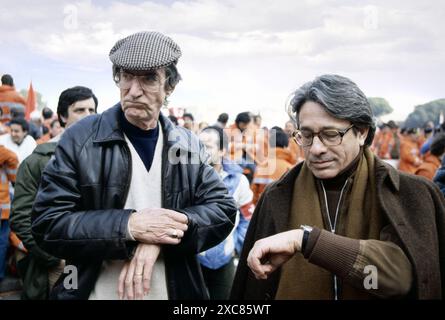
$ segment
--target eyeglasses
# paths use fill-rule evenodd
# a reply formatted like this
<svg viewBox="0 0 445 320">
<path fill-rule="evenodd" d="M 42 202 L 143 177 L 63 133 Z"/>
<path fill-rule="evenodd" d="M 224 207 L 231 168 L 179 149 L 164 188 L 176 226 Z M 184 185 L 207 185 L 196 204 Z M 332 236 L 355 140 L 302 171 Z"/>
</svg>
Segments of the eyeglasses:
<svg viewBox="0 0 445 320">
<path fill-rule="evenodd" d="M 354 127 L 354 125 L 352 125 L 347 128 L 343 130 L 332 129 L 328 129 L 317 132 L 313 132 L 305 129 L 301 130 L 297 130 L 292 133 L 292 135 L 295 140 L 300 146 L 305 147 L 311 146 L 313 143 L 314 136 L 318 136 L 321 142 L 326 146 L 336 146 L 341 144 L 343 137 L 350 129 Z"/>
<path fill-rule="evenodd" d="M 138 79 L 137 80 L 143 91 L 155 93 L 159 92 L 161 87 L 168 79 L 168 77 L 164 80 L 162 80 L 160 75 L 153 71 L 148 73 L 144 75 L 135 75 L 130 73 L 126 71 L 120 70 L 114 77 L 114 81 L 119 88 L 125 90 L 131 88 L 134 79 Z"/>
</svg>

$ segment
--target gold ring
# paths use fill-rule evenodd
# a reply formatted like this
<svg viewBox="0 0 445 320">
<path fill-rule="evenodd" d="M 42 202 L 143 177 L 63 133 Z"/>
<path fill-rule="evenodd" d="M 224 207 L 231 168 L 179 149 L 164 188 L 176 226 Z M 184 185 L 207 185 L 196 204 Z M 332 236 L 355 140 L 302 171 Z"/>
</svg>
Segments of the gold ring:
<svg viewBox="0 0 445 320">
<path fill-rule="evenodd" d="M 174 238 L 178 238 L 178 232 L 175 228 L 174 231 L 172 233 L 171 237 Z"/>
</svg>

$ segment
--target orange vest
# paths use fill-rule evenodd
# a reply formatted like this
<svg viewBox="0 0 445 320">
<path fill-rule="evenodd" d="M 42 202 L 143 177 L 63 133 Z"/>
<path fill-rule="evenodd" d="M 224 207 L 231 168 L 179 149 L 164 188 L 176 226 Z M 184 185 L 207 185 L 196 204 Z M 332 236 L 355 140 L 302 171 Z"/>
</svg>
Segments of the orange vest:
<svg viewBox="0 0 445 320">
<path fill-rule="evenodd" d="M 16 178 L 16 173 L 18 166 L 18 159 L 16 154 L 2 145 L 0 145 L 0 197 L 1 219 L 5 220 L 9 219 L 11 203 L 9 193 L 9 182 L 15 182 Z"/>
<path fill-rule="evenodd" d="M 399 170 L 405 172 L 409 173 L 414 174 L 417 168 L 421 164 L 415 164 L 420 162 L 420 153 L 417 142 L 412 141 L 408 136 L 402 140 L 400 148 L 400 155 Z"/>
<path fill-rule="evenodd" d="M 441 163 L 440 159 L 436 156 L 433 155 L 428 152 L 425 156 L 424 158 L 424 162 L 416 169 L 415 174 L 421 176 L 422 176 L 432 181 L 437 171 L 441 164 Z"/>
<path fill-rule="evenodd" d="M 2 85 L 0 88 L 0 107 L 3 111 L 3 115 L 1 119 L 0 119 L 2 123 L 10 122 L 11 118 L 11 108 L 16 108 L 25 109 L 26 102 L 22 96 L 16 91 L 14 87 L 7 85 Z"/>
<path fill-rule="evenodd" d="M 293 160 L 293 156 L 288 148 L 270 148 L 269 159 L 262 164 L 257 167 L 252 183 L 252 190 L 254 194 L 253 201 L 255 206 L 265 188 L 268 184 L 279 179 L 283 174 L 290 170 L 294 165 L 292 162 Z"/>
<path fill-rule="evenodd" d="M 236 124 L 232 124 L 229 128 L 224 129 L 229 139 L 229 159 L 236 162 L 240 161 L 243 156 L 243 151 L 247 154 L 249 158 L 257 164 L 261 164 L 263 162 L 267 159 L 268 147 L 268 134 L 267 130 L 261 129 L 246 129 L 243 133 L 237 128 Z"/>
<path fill-rule="evenodd" d="M 392 132 L 380 132 L 379 136 L 378 137 L 376 145 L 376 149 L 375 151 L 378 157 L 382 159 L 391 159 L 391 155 L 390 154 L 395 142 L 394 139 Z"/>
</svg>

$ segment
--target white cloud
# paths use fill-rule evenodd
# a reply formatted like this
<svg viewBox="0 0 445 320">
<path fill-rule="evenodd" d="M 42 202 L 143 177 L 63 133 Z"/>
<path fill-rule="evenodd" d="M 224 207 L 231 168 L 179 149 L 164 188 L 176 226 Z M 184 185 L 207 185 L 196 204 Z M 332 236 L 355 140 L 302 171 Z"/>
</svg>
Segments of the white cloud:
<svg viewBox="0 0 445 320">
<path fill-rule="evenodd" d="M 394 0 L 356 1 L 339 1 L 250 0 L 140 1 L 58 1 L 1 2 L 0 25 L 0 45 L 11 49 L 0 64 L 0 71 L 13 67 L 12 73 L 25 73 L 25 66 L 20 70 L 20 64 L 33 63 L 27 69 L 36 73 L 33 77 L 46 83 L 41 87 L 57 90 L 76 81 L 89 83 L 97 89 L 105 106 L 115 101 L 117 95 L 108 93 L 106 88 L 111 85 L 108 52 L 117 39 L 139 30 L 158 30 L 169 35 L 180 44 L 184 55 L 179 64 L 184 80 L 172 97 L 172 103 L 204 110 L 203 114 L 228 110 L 234 114 L 241 109 L 275 110 L 284 116 L 282 104 L 291 90 L 321 73 L 340 73 L 350 77 L 369 95 L 392 97 L 396 105 L 402 105 L 403 95 L 416 97 L 408 100 L 443 98 L 443 86 L 440 81 L 443 75 L 445 58 L 444 19 L 445 4 L 440 1 L 423 2 Z M 51 72 L 70 74 L 51 83 Z M 58 97 L 57 92 L 47 92 L 47 96 Z M 77 20 L 73 26 L 73 6 Z"/>
</svg>

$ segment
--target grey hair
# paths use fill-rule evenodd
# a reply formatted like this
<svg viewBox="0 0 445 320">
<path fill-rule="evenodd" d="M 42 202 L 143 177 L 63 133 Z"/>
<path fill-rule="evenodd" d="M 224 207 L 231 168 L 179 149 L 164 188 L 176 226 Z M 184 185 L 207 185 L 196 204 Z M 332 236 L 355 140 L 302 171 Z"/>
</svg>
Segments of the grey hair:
<svg viewBox="0 0 445 320">
<path fill-rule="evenodd" d="M 359 89 L 357 85 L 348 78 L 337 75 L 328 74 L 317 77 L 315 80 L 308 82 L 291 94 L 287 107 L 287 111 L 292 120 L 295 121 L 298 127 L 300 125 L 298 116 L 302 106 L 309 101 L 315 102 L 324 107 L 327 113 L 336 118 L 350 121 L 356 127 L 361 129 L 370 128 L 365 142 L 365 146 L 370 146 L 373 140 L 376 128 L 372 109 L 364 93 Z"/>
</svg>

